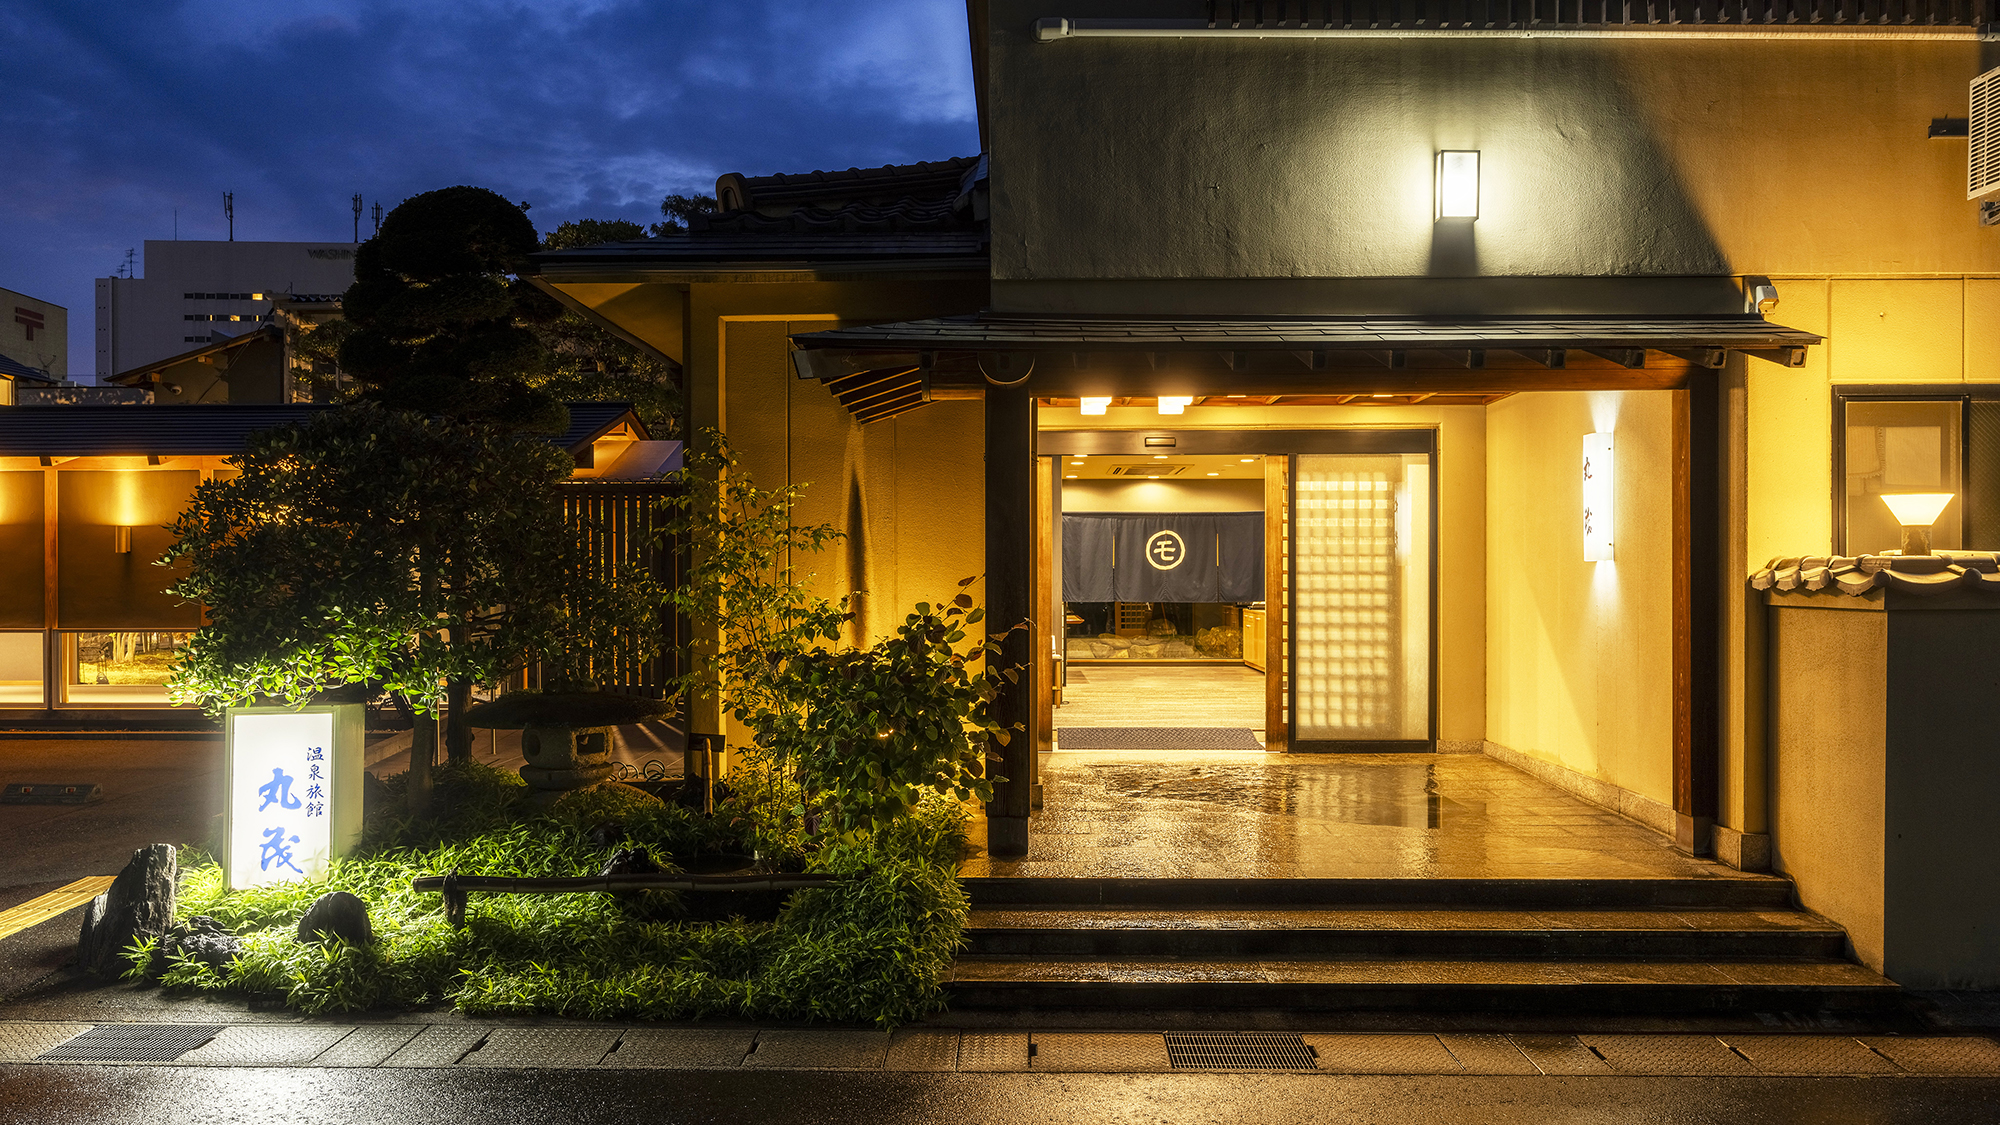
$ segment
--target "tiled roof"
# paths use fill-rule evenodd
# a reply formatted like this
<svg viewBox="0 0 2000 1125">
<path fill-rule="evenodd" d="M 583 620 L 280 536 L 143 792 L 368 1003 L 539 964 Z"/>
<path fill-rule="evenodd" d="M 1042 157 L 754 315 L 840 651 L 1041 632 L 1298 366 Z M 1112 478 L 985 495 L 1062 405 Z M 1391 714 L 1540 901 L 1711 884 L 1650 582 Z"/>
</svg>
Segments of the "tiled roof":
<svg viewBox="0 0 2000 1125">
<path fill-rule="evenodd" d="M 0 406 L 0 456 L 212 456 L 239 453 L 251 433 L 272 427 L 308 421 L 316 414 L 335 407 L 320 405 L 264 405 L 146 406 L 129 405 Z M 574 451 L 613 426 L 632 412 L 627 403 L 569 403 L 570 427 L 558 440 L 564 450 Z"/>
<path fill-rule="evenodd" d="M 1820 336 L 1766 322 L 1761 317 L 1561 317 L 1420 318 L 1395 316 L 1242 318 L 1110 318 L 1075 316 L 1020 317 L 997 314 L 978 314 L 812 332 L 792 337 L 800 347 L 863 350 L 1167 350 L 1182 349 L 1239 350 L 1539 348 L 1779 348 L 1818 344 Z"/>
<path fill-rule="evenodd" d="M 698 237 L 704 233 L 777 233 L 784 232 L 829 233 L 979 229 L 967 210 L 955 206 L 952 198 L 922 199 L 907 197 L 886 205 L 849 203 L 834 210 L 809 205 L 778 216 L 751 209 L 693 216 L 690 233 Z"/>
<path fill-rule="evenodd" d="M 0 374 L 16 379 L 42 383 L 51 383 L 59 381 L 45 372 L 28 366 L 4 355 L 0 355 Z"/>
<path fill-rule="evenodd" d="M 747 177 L 732 173 L 718 179 L 717 191 L 723 210 L 692 217 L 687 233 L 534 255 L 535 268 L 546 274 L 573 268 L 642 269 L 649 265 L 744 264 L 769 268 L 781 265 L 803 267 L 824 263 L 919 262 L 929 269 L 958 258 L 984 273 L 988 239 L 983 203 L 984 159 L 977 156 L 941 161 L 870 169 Z"/>
<path fill-rule="evenodd" d="M 748 197 L 742 201 L 724 200 L 742 207 L 757 208 L 807 204 L 832 200 L 939 196 L 954 197 L 959 193 L 964 176 L 980 163 L 978 155 L 937 161 L 863 169 L 852 168 L 842 171 L 819 171 L 750 177 L 733 174 L 718 179 L 718 190 L 727 193 L 733 185 Z"/>
<path fill-rule="evenodd" d="M 1879 589 L 1926 595 L 1968 591 L 2000 594 L 2000 554 L 1989 552 L 1943 551 L 1930 555 L 1873 555 L 1846 557 L 1829 556 L 1776 559 L 1752 576 L 1751 585 L 1758 590 L 1798 591 L 1862 596 Z"/>
</svg>

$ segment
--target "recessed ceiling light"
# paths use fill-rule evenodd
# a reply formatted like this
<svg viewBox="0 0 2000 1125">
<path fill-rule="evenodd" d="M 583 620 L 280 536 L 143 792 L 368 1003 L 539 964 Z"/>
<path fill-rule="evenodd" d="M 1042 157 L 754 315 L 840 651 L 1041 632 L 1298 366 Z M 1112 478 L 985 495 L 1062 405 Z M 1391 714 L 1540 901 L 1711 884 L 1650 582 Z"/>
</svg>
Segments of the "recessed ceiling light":
<svg viewBox="0 0 2000 1125">
<path fill-rule="evenodd" d="M 1156 475 L 1149 475 L 1147 479 L 1152 480 L 1156 480 L 1161 479 Z"/>
<path fill-rule="evenodd" d="M 1155 459 L 1167 459 L 1169 455 L 1161 454 L 1153 455 Z"/>
<path fill-rule="evenodd" d="M 1070 465 L 1081 465 L 1085 463 L 1083 458 L 1077 458 L 1070 461 Z"/>
<path fill-rule="evenodd" d="M 1078 479 L 1077 474 L 1066 474 L 1064 479 Z"/>
<path fill-rule="evenodd" d="M 1384 399 L 1394 397 L 1393 395 L 1384 393 L 1385 394 L 1375 394 L 1370 397 L 1378 399 Z"/>
<path fill-rule="evenodd" d="M 1215 472 L 1211 471 L 1206 474 L 1208 476 L 1213 477 L 1220 476 L 1219 472 Z"/>
<path fill-rule="evenodd" d="M 1257 458 L 1249 457 L 1240 458 L 1240 463 L 1253 463 Z"/>
</svg>

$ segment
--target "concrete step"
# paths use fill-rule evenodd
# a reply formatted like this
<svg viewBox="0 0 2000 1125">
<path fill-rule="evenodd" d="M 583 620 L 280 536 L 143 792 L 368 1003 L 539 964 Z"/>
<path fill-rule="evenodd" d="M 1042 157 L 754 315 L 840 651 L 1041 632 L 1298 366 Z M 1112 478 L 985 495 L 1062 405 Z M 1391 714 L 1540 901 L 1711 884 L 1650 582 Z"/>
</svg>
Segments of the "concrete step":
<svg viewBox="0 0 2000 1125">
<path fill-rule="evenodd" d="M 975 908 L 1163 907 L 1168 908 L 1281 907 L 1418 907 L 1525 910 L 1726 909 L 1790 909 L 1795 906 L 1793 885 L 1784 878 L 1738 873 L 1718 865 L 1714 876 L 1643 878 L 1457 879 L 1378 878 L 1338 879 L 1225 879 L 977 877 L 962 880 Z"/>
<path fill-rule="evenodd" d="M 1617 960 L 1510 961 L 1140 957 L 1110 959 L 965 956 L 953 967 L 951 1005 L 963 1009 L 1271 1009 L 1333 1011 L 1585 1011 L 1635 1013 L 1682 1013 L 1881 1010 L 1899 1003 L 1898 986 L 1861 966 L 1839 961 L 1781 962 Z"/>
<path fill-rule="evenodd" d="M 1846 939 L 1842 929 L 1812 914 L 1788 910 L 1684 910 L 1566 911 L 1554 910 L 1197 908 L 1166 910 L 1129 907 L 1092 909 L 978 909 L 970 913 L 967 954 L 978 957 L 1283 957 L 1517 960 L 1610 959 L 1780 961 L 1840 960 L 1845 955 Z"/>
</svg>

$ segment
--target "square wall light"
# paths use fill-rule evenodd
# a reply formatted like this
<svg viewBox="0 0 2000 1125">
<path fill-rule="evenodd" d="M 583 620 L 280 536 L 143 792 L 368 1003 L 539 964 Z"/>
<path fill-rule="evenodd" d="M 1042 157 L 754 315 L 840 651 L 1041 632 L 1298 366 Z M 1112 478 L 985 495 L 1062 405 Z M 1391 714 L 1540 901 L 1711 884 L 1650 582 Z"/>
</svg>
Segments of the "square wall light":
<svg viewBox="0 0 2000 1125">
<path fill-rule="evenodd" d="M 1437 153 L 1434 200 L 1436 220 L 1476 220 L 1479 216 L 1479 152 L 1475 150 L 1444 150 Z"/>
</svg>

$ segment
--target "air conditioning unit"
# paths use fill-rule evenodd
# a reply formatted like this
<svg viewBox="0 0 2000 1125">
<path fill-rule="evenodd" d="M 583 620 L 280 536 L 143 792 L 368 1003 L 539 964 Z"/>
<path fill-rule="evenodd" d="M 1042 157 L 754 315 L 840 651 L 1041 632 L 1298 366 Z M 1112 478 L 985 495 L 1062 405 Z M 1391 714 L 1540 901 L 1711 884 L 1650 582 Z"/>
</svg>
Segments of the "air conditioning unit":
<svg viewBox="0 0 2000 1125">
<path fill-rule="evenodd" d="M 1108 471 L 1108 475 L 1151 478 L 1176 476 L 1184 472 L 1187 466 L 1181 465 L 1152 463 L 1144 464 L 1112 465 Z"/>
<path fill-rule="evenodd" d="M 2000 190 L 2000 67 L 1971 79 L 1968 121 L 1968 200 L 1977 199 Z"/>
</svg>

